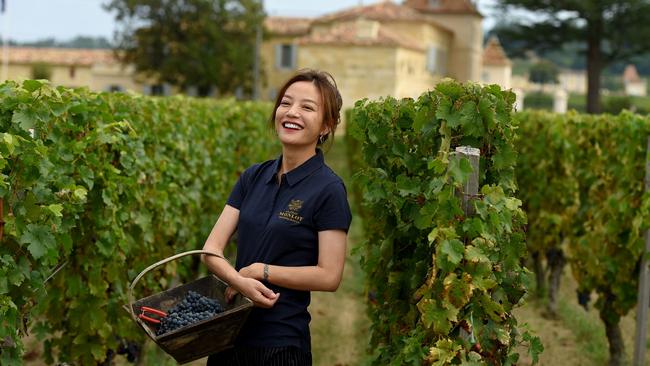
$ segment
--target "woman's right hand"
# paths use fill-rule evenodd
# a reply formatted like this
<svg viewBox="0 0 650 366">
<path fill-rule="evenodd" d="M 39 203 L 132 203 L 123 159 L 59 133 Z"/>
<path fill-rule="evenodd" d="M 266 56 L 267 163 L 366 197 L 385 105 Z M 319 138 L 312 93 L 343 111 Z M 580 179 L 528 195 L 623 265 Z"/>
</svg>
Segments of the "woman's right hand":
<svg viewBox="0 0 650 366">
<path fill-rule="evenodd" d="M 255 279 L 244 277 L 238 279 L 237 283 L 226 288 L 225 296 L 227 302 L 231 302 L 234 297 L 238 292 L 251 300 L 254 304 L 256 306 L 264 308 L 271 308 L 277 301 L 280 295 L 279 293 L 275 293 L 259 281 Z"/>
</svg>

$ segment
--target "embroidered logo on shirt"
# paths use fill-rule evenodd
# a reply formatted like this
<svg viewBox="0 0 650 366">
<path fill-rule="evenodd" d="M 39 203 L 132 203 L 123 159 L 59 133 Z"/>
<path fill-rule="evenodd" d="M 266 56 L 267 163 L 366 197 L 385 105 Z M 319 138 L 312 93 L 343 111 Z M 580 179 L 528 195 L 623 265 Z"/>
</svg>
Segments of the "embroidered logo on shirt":
<svg viewBox="0 0 650 366">
<path fill-rule="evenodd" d="M 299 215 L 299 212 L 302 207 L 303 202 L 302 200 L 292 199 L 288 205 L 287 210 L 279 212 L 279 218 L 287 220 L 296 223 L 300 223 L 303 219 L 303 217 Z"/>
</svg>

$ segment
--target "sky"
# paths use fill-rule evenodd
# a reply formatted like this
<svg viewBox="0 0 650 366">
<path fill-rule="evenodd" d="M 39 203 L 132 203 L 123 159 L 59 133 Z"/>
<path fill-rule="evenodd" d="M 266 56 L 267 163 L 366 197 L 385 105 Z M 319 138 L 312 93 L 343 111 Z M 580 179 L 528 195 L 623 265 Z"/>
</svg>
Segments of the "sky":
<svg viewBox="0 0 650 366">
<path fill-rule="evenodd" d="M 0 16 L 0 34 L 7 35 L 9 39 L 21 42 L 35 41 L 47 38 L 54 38 L 60 41 L 68 40 L 80 35 L 97 37 L 101 36 L 112 39 L 115 26 L 113 14 L 106 11 L 101 6 L 109 0 L 6 0 L 6 12 Z M 264 0 L 265 9 L 268 15 L 275 16 L 296 16 L 313 17 L 361 4 L 366 5 L 378 2 L 378 0 Z M 489 7 L 495 0 L 478 0 L 479 9 L 485 17 L 484 22 L 484 27 L 490 27 L 493 22 L 489 16 Z"/>
</svg>

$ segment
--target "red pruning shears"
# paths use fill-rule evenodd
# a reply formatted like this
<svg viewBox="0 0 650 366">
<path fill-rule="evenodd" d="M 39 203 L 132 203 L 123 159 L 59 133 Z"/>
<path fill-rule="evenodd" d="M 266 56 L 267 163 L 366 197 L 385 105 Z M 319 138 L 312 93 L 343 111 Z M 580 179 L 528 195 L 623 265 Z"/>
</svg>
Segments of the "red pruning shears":
<svg viewBox="0 0 650 366">
<path fill-rule="evenodd" d="M 153 318 L 149 316 L 146 315 L 147 312 L 156 315 L 161 318 L 166 316 L 167 315 L 165 312 L 152 308 L 144 306 L 142 307 L 141 308 L 141 312 L 138 316 L 139 318 L 149 322 L 151 323 L 158 324 L 160 323 L 160 319 Z"/>
</svg>

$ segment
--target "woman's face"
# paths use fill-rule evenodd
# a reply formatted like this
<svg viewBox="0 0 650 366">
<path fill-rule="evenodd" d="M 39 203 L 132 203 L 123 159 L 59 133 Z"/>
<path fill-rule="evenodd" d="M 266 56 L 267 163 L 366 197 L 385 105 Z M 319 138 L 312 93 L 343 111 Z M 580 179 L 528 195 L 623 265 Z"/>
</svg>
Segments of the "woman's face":
<svg viewBox="0 0 650 366">
<path fill-rule="evenodd" d="M 283 96 L 279 105 L 276 110 L 275 119 L 275 126 L 277 134 L 282 144 L 296 147 L 301 146 L 307 147 L 316 145 L 319 135 L 329 131 L 323 122 L 323 103 L 321 95 L 319 91 L 313 83 L 306 81 L 299 81 L 290 85 Z"/>
</svg>

